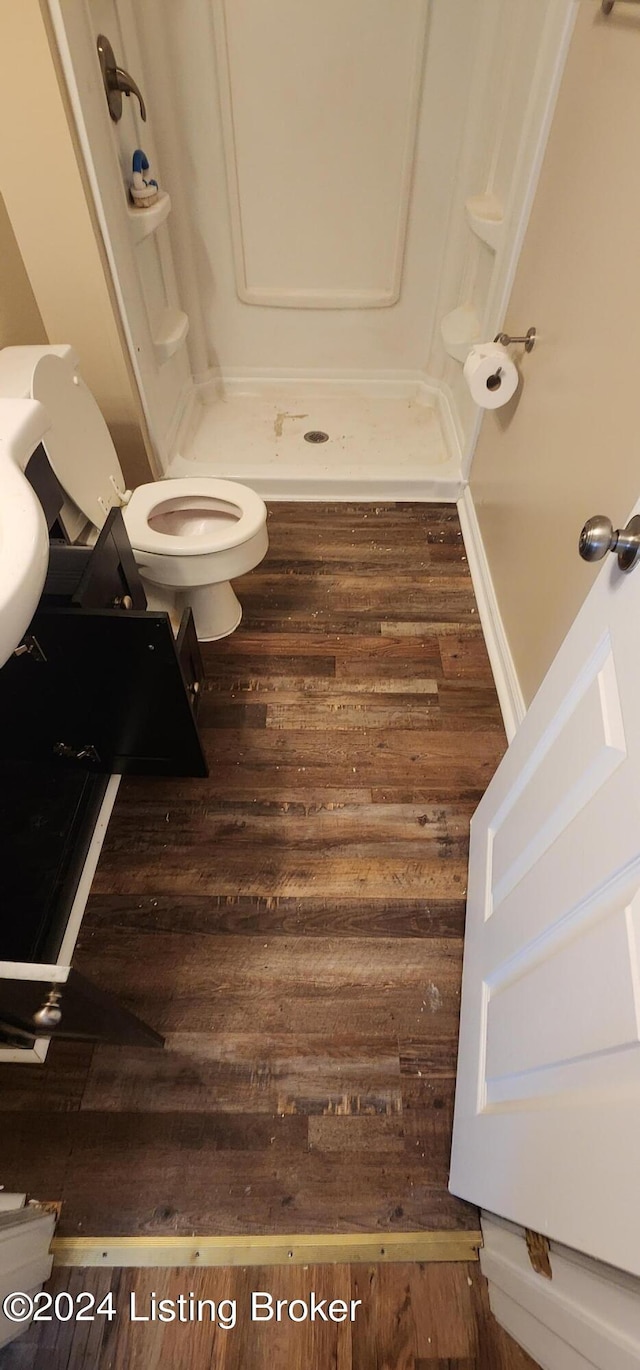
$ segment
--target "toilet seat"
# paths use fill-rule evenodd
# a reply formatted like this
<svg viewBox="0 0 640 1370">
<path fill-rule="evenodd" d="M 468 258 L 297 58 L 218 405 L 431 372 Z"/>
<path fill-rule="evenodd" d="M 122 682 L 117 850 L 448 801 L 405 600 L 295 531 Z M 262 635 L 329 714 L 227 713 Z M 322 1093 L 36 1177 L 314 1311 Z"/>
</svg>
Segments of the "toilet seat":
<svg viewBox="0 0 640 1370">
<path fill-rule="evenodd" d="M 32 397 L 41 401 L 53 423 L 44 440 L 49 461 L 64 490 L 91 524 L 101 529 L 111 507 L 120 506 L 132 549 L 148 555 L 186 557 L 222 552 L 248 542 L 265 523 L 264 502 L 251 490 L 239 483 L 210 477 L 169 479 L 144 484 L 129 494 L 107 425 L 91 392 L 77 372 L 77 358 L 70 348 L 63 357 L 45 349 L 37 351 L 31 367 L 30 389 Z M 189 510 L 199 512 L 202 518 L 187 518 Z"/>
<path fill-rule="evenodd" d="M 110 433 L 94 397 L 76 370 L 77 357 L 70 348 L 64 357 L 49 350 L 24 348 L 24 352 L 33 351 L 36 357 L 31 364 L 30 394 L 43 405 L 52 424 L 43 443 L 50 464 L 63 489 L 88 521 L 98 528 L 102 528 L 110 509 L 126 502 L 127 494 L 124 477 Z"/>
<path fill-rule="evenodd" d="M 50 420 L 42 441 L 45 453 L 65 496 L 58 518 L 70 544 L 91 545 L 114 507 L 120 510 L 152 613 L 167 613 L 177 634 L 189 609 L 200 641 L 218 641 L 236 630 L 243 612 L 231 582 L 248 574 L 258 566 L 268 551 L 267 510 L 262 498 L 242 484 L 213 476 L 171 478 L 145 484 L 132 493 L 125 488 L 125 480 L 110 433 L 95 400 L 79 373 L 79 358 L 70 346 L 44 346 L 0 348 L 0 397 L 37 399 Z"/>
<path fill-rule="evenodd" d="M 239 546 L 254 537 L 264 525 L 265 515 L 264 502 L 255 492 L 236 482 L 212 477 L 167 479 L 139 486 L 121 512 L 132 549 L 149 554 L 175 556 L 203 555 Z M 179 527 L 190 521 L 179 517 L 189 511 L 202 513 L 207 527 L 201 532 L 183 530 Z M 157 518 L 161 521 L 164 514 L 170 523 L 173 514 L 178 532 L 164 531 L 159 527 L 153 527 L 149 520 Z M 223 516 L 231 512 L 232 518 Z"/>
</svg>

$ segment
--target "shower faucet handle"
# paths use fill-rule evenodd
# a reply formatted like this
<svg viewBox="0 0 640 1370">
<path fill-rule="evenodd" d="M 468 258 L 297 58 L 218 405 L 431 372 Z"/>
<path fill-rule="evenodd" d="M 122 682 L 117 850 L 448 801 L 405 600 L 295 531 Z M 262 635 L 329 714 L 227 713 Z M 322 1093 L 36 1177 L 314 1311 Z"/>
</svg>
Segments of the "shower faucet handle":
<svg viewBox="0 0 640 1370">
<path fill-rule="evenodd" d="M 100 34 L 97 40 L 97 47 L 110 116 L 114 122 L 118 122 L 122 115 L 122 95 L 129 97 L 133 94 L 139 100 L 141 119 L 146 122 L 147 117 L 145 103 L 141 92 L 135 80 L 122 68 L 118 67 L 112 45 L 106 35 Z"/>
<path fill-rule="evenodd" d="M 129 97 L 133 94 L 137 97 L 140 107 L 140 112 L 142 120 L 146 122 L 146 109 L 143 97 L 137 83 L 123 68 L 115 67 L 115 89 Z"/>
</svg>

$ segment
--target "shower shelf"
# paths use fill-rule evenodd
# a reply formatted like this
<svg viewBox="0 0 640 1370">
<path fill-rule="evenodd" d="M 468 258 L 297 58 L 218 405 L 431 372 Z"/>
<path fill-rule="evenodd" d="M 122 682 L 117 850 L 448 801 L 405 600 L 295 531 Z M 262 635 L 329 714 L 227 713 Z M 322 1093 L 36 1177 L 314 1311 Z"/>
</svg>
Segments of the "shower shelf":
<svg viewBox="0 0 640 1370">
<path fill-rule="evenodd" d="M 475 235 L 495 252 L 499 247 L 502 239 L 504 224 L 504 208 L 500 200 L 490 192 L 470 197 L 465 203 L 465 210 L 468 223 Z"/>
<path fill-rule="evenodd" d="M 138 244 L 151 234 L 155 232 L 166 219 L 171 211 L 171 202 L 169 194 L 165 191 L 160 191 L 157 202 L 148 208 L 142 209 L 127 205 L 127 212 L 130 222 L 134 244 Z"/>
<path fill-rule="evenodd" d="M 474 308 L 470 305 L 461 305 L 443 317 L 441 321 L 441 335 L 446 352 L 455 360 L 461 363 L 465 362 L 471 346 L 480 339 L 480 324 Z"/>
<path fill-rule="evenodd" d="M 162 364 L 171 358 L 183 344 L 188 334 L 189 324 L 188 316 L 182 311 L 174 308 L 167 308 L 159 319 L 159 326 L 153 337 L 154 350 L 158 363 Z"/>
</svg>

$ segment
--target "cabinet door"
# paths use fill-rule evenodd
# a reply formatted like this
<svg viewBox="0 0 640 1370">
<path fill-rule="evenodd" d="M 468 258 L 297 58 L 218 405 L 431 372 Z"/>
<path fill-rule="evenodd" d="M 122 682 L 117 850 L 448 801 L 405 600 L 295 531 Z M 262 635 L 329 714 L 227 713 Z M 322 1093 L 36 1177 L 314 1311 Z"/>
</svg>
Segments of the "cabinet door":
<svg viewBox="0 0 640 1370">
<path fill-rule="evenodd" d="M 144 589 L 126 531 L 121 510 L 115 507 L 110 512 L 82 576 L 72 595 L 72 602 L 75 607 L 86 609 L 132 609 L 146 610 L 147 604 Z"/>
<path fill-rule="evenodd" d="M 72 968 L 66 982 L 53 987 L 59 994 L 56 1006 L 60 1013 L 60 1022 L 54 1026 L 40 1026 L 37 1016 L 45 1006 L 51 986 L 43 981 L 0 978 L 0 1043 L 28 1048 L 39 1038 L 59 1038 L 65 1040 L 80 1040 L 161 1048 L 164 1044 L 164 1038 L 118 1002 L 115 996 L 102 990 Z"/>
<path fill-rule="evenodd" d="M 191 633 L 184 632 L 184 642 L 189 641 L 189 679 L 185 681 L 177 643 L 166 613 L 49 607 L 38 610 L 29 629 L 39 651 L 11 659 L 0 673 L 0 705 L 12 724 L 2 748 L 5 756 L 81 766 L 103 772 L 206 776 L 208 770 L 195 719 L 194 660 L 200 658 Z"/>
<path fill-rule="evenodd" d="M 146 609 L 147 603 L 144 589 L 126 531 L 121 510 L 112 508 L 94 546 L 75 544 L 55 538 L 50 542 L 49 562 L 42 600 L 42 607 L 73 607 L 85 609 Z"/>
</svg>

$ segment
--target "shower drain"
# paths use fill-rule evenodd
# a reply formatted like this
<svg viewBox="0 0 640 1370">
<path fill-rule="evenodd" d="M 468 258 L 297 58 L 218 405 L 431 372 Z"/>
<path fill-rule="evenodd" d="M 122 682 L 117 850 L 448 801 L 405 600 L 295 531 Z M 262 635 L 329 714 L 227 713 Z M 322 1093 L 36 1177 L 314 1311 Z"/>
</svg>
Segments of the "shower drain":
<svg viewBox="0 0 640 1370">
<path fill-rule="evenodd" d="M 316 444 L 323 443 L 329 440 L 329 436 L 328 433 L 318 430 L 310 430 L 304 434 L 304 440 L 310 443 Z"/>
</svg>

